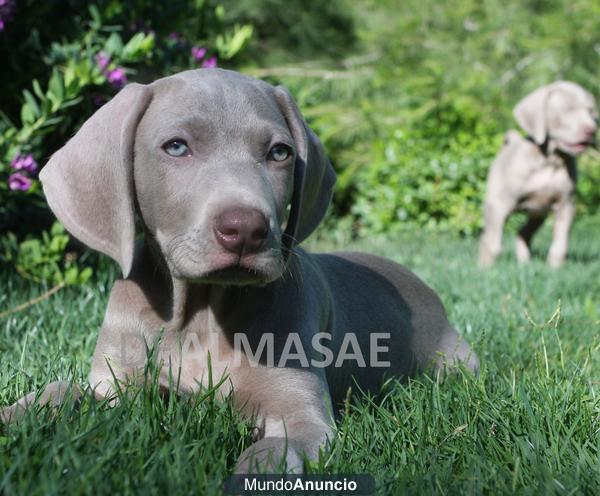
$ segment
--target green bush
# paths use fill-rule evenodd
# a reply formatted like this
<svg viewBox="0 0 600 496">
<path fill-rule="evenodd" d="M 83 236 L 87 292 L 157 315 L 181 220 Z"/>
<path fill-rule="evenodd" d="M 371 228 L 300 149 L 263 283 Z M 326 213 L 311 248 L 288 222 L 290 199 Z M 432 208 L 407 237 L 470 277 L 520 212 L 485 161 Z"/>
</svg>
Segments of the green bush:
<svg viewBox="0 0 600 496">
<path fill-rule="evenodd" d="M 24 241 L 19 242 L 13 233 L 9 233 L 2 241 L 2 252 L 0 258 L 13 265 L 20 276 L 38 283 L 49 283 L 63 285 L 84 284 L 92 274 L 92 269 L 88 267 L 82 269 L 76 264 L 77 256 L 74 252 L 64 255 L 69 241 L 69 237 L 60 223 L 55 222 L 49 232 L 43 231 L 40 238 L 29 235 Z"/>
<path fill-rule="evenodd" d="M 458 232 L 471 233 L 480 225 L 481 214 L 480 207 L 485 189 L 485 179 L 489 165 L 502 140 L 502 134 L 477 136 L 465 131 L 458 132 L 448 139 L 437 142 L 421 131 L 404 131 L 396 128 L 387 139 L 377 141 L 374 145 L 374 153 L 377 158 L 369 166 L 362 169 L 357 176 L 355 198 L 350 210 L 355 229 L 359 235 L 397 230 L 407 223 L 416 223 L 422 226 L 451 229 Z"/>
</svg>

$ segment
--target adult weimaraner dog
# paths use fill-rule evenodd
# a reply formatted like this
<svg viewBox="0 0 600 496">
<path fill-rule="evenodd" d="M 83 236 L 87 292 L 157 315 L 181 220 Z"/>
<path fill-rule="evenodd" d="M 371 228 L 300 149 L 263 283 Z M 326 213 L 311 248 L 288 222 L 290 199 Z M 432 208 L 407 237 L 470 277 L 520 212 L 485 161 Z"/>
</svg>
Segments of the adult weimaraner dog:
<svg viewBox="0 0 600 496">
<path fill-rule="evenodd" d="M 562 265 L 567 252 L 569 231 L 575 214 L 576 156 L 595 143 L 595 135 L 598 124 L 598 110 L 593 96 L 577 84 L 566 81 L 559 81 L 539 88 L 522 99 L 514 109 L 514 116 L 521 127 L 529 136 L 523 137 L 513 129 L 507 133 L 503 147 L 493 163 L 488 176 L 484 212 L 484 231 L 481 239 L 479 259 L 481 266 L 490 266 L 501 251 L 503 229 L 506 220 L 511 213 L 522 210 L 529 218 L 518 233 L 516 244 L 516 255 L 519 262 L 529 262 L 532 237 L 552 210 L 555 214 L 553 239 L 548 256 L 548 262 L 553 268 Z"/>
<path fill-rule="evenodd" d="M 207 385 L 210 365 L 214 381 L 226 376 L 222 388 L 256 424 L 256 441 L 240 457 L 235 470 L 242 473 L 279 467 L 289 471 L 302 471 L 303 455 L 313 459 L 333 432 L 332 405 L 342 402 L 350 385 L 375 391 L 385 376 L 405 376 L 425 370 L 442 371 L 462 363 L 467 369 L 477 369 L 478 360 L 447 319 L 442 303 L 435 293 L 407 269 L 391 261 L 362 253 L 308 254 L 298 246 L 320 224 L 331 198 L 336 176 L 320 142 L 308 127 L 287 90 L 229 70 L 207 69 L 180 73 L 146 85 L 131 84 L 95 113 L 43 169 L 40 177 L 51 209 L 72 234 L 86 244 L 118 261 L 124 277 L 114 283 L 88 381 L 97 398 L 115 397 L 114 373 L 120 384 L 136 380 L 147 361 L 146 343 L 157 343 L 161 386 L 168 389 L 176 378 L 179 392 L 191 394 Z M 73 387 L 58 381 L 36 395 L 39 403 L 58 404 Z M 36 396 L 35 392 L 1 412 L 5 421 L 19 417 Z M 145 234 L 136 244 L 136 217 Z M 366 362 L 376 350 L 377 362 Z M 306 358 L 299 349 L 309 350 Z"/>
</svg>

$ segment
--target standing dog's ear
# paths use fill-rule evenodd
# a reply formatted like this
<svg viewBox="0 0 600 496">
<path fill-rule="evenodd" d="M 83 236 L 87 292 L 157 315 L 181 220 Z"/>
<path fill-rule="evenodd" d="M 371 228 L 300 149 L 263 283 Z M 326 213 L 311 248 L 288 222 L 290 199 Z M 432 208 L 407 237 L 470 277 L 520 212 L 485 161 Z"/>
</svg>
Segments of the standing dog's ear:
<svg viewBox="0 0 600 496">
<path fill-rule="evenodd" d="M 75 136 L 68 141 L 66 145 L 54 154 L 41 172 L 40 177 L 48 203 L 57 217 L 74 236 L 90 247 L 110 256 L 120 264 L 124 277 L 128 276 L 132 266 L 135 240 L 135 206 L 133 182 L 133 163 L 134 143 L 137 126 L 151 99 L 151 90 L 143 85 L 133 84 L 126 87 L 85 122 Z"/>
<path fill-rule="evenodd" d="M 534 140 L 537 144 L 541 145 L 545 142 L 547 135 L 547 104 L 550 91 L 550 86 L 542 86 L 524 97 L 514 108 L 513 114 L 518 123 Z"/>
<path fill-rule="evenodd" d="M 274 89 L 276 100 L 285 118 L 296 145 L 296 160 L 294 170 L 294 187 L 287 227 L 284 236 L 286 245 L 291 246 L 295 243 L 300 243 L 311 234 L 322 220 L 330 203 L 336 179 L 335 172 L 320 141 L 307 125 L 289 92 L 283 86 L 279 86 Z"/>
</svg>

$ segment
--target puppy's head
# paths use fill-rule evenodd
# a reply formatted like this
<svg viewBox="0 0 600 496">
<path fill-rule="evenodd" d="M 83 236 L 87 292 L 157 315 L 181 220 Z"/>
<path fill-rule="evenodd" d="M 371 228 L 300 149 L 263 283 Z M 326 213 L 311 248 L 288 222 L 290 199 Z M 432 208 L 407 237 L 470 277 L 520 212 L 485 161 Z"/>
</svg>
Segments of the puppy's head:
<svg viewBox="0 0 600 496">
<path fill-rule="evenodd" d="M 552 140 L 560 150 L 571 155 L 577 155 L 584 151 L 587 147 L 595 142 L 595 136 L 598 125 L 598 111 L 594 97 L 580 86 L 574 83 L 566 81 L 559 81 L 549 85 L 541 87 L 524 97 L 517 105 L 514 110 L 514 116 L 521 127 L 540 145 L 548 139 Z"/>
<path fill-rule="evenodd" d="M 283 272 L 287 254 L 294 244 L 306 238 L 322 219 L 331 198 L 335 175 L 320 143 L 305 123 L 287 90 L 229 71 L 212 69 L 185 72 L 144 85 L 130 85 L 94 114 L 68 143 L 52 157 L 40 174 L 45 193 L 52 210 L 72 234 L 91 247 L 107 254 L 119 262 L 126 278 L 133 262 L 136 214 L 140 216 L 148 233 L 153 237 L 174 277 L 199 282 L 230 284 L 263 284 L 278 278 Z"/>
</svg>

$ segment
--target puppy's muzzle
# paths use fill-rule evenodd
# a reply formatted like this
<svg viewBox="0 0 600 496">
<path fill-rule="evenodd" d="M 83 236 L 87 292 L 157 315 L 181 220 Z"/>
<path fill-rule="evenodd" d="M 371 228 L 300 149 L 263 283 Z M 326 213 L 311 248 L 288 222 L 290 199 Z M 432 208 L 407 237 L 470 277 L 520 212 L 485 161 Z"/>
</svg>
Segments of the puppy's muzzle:
<svg viewBox="0 0 600 496">
<path fill-rule="evenodd" d="M 254 254 L 260 252 L 265 246 L 269 233 L 269 226 L 265 217 L 262 213 L 255 209 L 243 208 L 238 207 L 225 210 L 216 217 L 214 223 L 214 230 L 215 236 L 220 245 L 229 252 L 234 253 L 240 256 L 248 254 Z"/>
<path fill-rule="evenodd" d="M 596 127 L 593 127 L 586 130 L 586 142 L 589 147 L 593 148 L 597 148 L 598 144 L 596 135 L 597 131 Z"/>
</svg>

